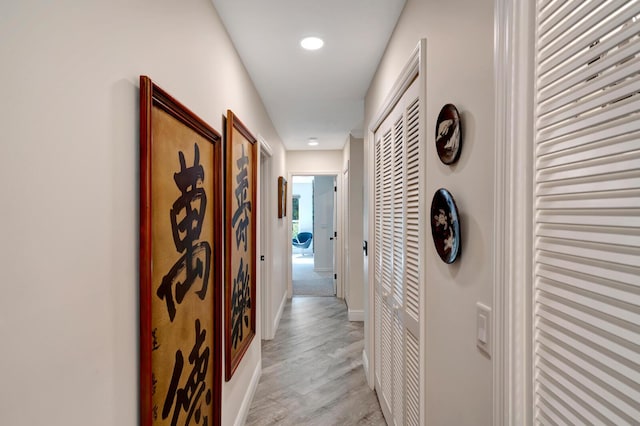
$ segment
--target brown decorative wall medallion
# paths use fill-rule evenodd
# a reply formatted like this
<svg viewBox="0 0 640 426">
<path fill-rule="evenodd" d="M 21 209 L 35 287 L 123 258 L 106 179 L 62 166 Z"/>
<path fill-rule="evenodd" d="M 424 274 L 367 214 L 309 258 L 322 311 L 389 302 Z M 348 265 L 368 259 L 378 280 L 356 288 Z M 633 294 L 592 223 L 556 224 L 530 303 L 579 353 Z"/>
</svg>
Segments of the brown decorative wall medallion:
<svg viewBox="0 0 640 426">
<path fill-rule="evenodd" d="M 445 164 L 454 164 L 458 159 L 460 154 L 462 142 L 462 131 L 460 118 L 457 108 L 452 104 L 446 104 L 441 110 L 438 116 L 436 126 L 436 146 L 439 158 Z"/>
</svg>

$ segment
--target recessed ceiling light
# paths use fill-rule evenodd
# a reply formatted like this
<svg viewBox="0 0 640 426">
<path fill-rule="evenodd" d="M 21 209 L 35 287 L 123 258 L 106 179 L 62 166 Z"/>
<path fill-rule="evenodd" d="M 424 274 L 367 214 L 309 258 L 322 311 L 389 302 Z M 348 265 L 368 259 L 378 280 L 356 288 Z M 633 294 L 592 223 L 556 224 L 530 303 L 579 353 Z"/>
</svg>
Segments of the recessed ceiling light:
<svg viewBox="0 0 640 426">
<path fill-rule="evenodd" d="M 304 49 L 309 50 L 315 50 L 319 49 L 324 46 L 324 42 L 321 38 L 315 37 L 306 37 L 306 38 L 301 39 L 300 44 Z"/>
<path fill-rule="evenodd" d="M 317 146 L 318 144 L 318 139 L 316 138 L 309 138 L 308 143 L 309 146 Z"/>
</svg>

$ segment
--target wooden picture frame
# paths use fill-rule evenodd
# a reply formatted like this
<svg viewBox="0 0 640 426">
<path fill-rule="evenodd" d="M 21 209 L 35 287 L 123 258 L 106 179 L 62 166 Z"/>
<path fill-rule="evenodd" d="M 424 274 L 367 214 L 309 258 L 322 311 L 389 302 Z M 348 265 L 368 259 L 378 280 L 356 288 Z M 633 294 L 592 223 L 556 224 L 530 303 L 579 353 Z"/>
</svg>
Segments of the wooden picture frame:
<svg viewBox="0 0 640 426">
<path fill-rule="evenodd" d="M 230 380 L 256 334 L 256 243 L 257 221 L 256 211 L 257 199 L 257 186 L 258 144 L 256 139 L 232 111 L 228 109 L 225 128 L 226 183 L 225 224 L 226 235 L 225 256 L 226 261 L 225 272 L 225 381 Z"/>
<path fill-rule="evenodd" d="M 278 179 L 278 218 L 286 217 L 286 211 L 287 189 L 287 181 L 284 177 L 280 176 Z"/>
<path fill-rule="evenodd" d="M 221 425 L 222 348 L 221 326 L 222 287 L 220 270 L 222 266 L 222 142 L 220 134 L 145 76 L 140 76 L 140 389 L 141 425 L 200 424 Z"/>
</svg>

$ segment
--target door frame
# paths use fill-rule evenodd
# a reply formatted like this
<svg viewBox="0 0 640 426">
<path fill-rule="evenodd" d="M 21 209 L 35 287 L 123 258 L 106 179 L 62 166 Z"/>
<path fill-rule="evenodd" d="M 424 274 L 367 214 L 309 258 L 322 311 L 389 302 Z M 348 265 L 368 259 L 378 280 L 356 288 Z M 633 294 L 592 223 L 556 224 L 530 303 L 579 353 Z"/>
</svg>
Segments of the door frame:
<svg viewBox="0 0 640 426">
<path fill-rule="evenodd" d="M 334 227 L 339 230 L 342 229 L 342 204 L 341 200 L 342 190 L 342 184 L 341 173 L 338 169 L 334 171 L 316 171 L 312 172 L 306 171 L 289 171 L 287 179 L 290 184 L 291 189 L 287 194 L 287 211 L 292 212 L 293 176 L 334 176 L 337 188 L 337 199 L 334 207 L 337 217 L 338 222 Z M 287 215 L 287 233 L 288 237 L 287 244 L 287 264 L 288 270 L 287 277 L 287 297 L 292 299 L 292 246 L 291 242 L 292 238 L 292 214 Z M 341 262 L 336 262 L 333 273 L 337 274 L 336 287 L 336 298 L 343 298 L 343 282 Z M 334 247 L 334 256 L 342 260 L 342 241 L 344 236 L 338 234 L 337 241 Z"/>
<path fill-rule="evenodd" d="M 258 222 L 257 245 L 260 251 L 259 256 L 265 255 L 265 261 L 260 261 L 260 266 L 257 270 L 258 276 L 257 298 L 259 301 L 260 313 L 257 317 L 261 323 L 257 328 L 261 330 L 261 338 L 267 340 L 273 339 L 274 335 L 272 316 L 272 290 L 271 281 L 273 260 L 269 255 L 272 250 L 272 240 L 271 236 L 272 230 L 271 222 L 272 202 L 273 197 L 270 184 L 272 173 L 272 159 L 273 151 L 269 144 L 258 134 L 259 148 L 259 163 L 258 168 L 259 190 L 257 214 L 259 218 Z M 262 166 L 264 161 L 264 169 Z"/>
<path fill-rule="evenodd" d="M 340 262 L 342 265 L 342 270 L 345 277 L 345 285 L 343 289 L 343 295 L 348 307 L 350 301 L 349 299 L 350 295 L 348 283 L 351 279 L 349 276 L 351 267 L 350 256 L 350 246 L 349 242 L 350 238 L 349 217 L 350 213 L 349 198 L 350 190 L 349 173 L 349 160 L 347 160 L 342 176 L 343 187 L 342 196 L 342 227 L 340 232 L 343 237 L 342 242 L 343 255 Z"/>
<path fill-rule="evenodd" d="M 495 231 L 493 253 L 494 285 L 492 333 L 494 337 L 492 350 L 493 370 L 493 424 L 497 426 L 517 424 L 529 426 L 533 422 L 532 403 L 532 345 L 533 221 L 533 174 L 534 32 L 535 6 L 528 0 L 495 0 L 495 75 L 495 134 L 494 227 Z"/>
<path fill-rule="evenodd" d="M 377 113 L 369 124 L 367 142 L 367 146 L 365 150 L 366 193 L 368 198 L 368 213 L 365 217 L 365 222 L 364 226 L 368 233 L 368 254 L 365 258 L 364 265 L 364 279 L 366 284 L 365 299 L 365 347 L 363 351 L 363 363 L 368 384 L 371 389 L 375 389 L 375 372 L 377 360 L 374 355 L 375 329 L 375 278 L 374 273 L 375 263 L 375 207 L 374 186 L 375 132 L 400 100 L 414 80 L 418 79 L 420 102 L 422 106 L 419 120 L 423 135 L 423 141 L 426 141 L 426 65 L 427 39 L 420 39 Z M 420 367 L 419 377 L 420 394 L 426 398 L 426 312 L 422 310 L 419 322 L 419 355 Z M 426 278 L 425 260 L 424 250 L 420 255 L 419 261 L 422 282 Z M 421 425 L 426 422 L 425 401 L 421 401 L 420 408 Z M 426 307 L 426 293 L 423 289 L 420 293 L 420 307 Z M 420 174 L 420 182 L 424 187 L 426 180 L 426 172 L 421 167 Z M 422 145 L 421 149 L 424 154 L 426 147 Z M 420 210 L 425 211 L 426 207 L 422 205 Z"/>
</svg>

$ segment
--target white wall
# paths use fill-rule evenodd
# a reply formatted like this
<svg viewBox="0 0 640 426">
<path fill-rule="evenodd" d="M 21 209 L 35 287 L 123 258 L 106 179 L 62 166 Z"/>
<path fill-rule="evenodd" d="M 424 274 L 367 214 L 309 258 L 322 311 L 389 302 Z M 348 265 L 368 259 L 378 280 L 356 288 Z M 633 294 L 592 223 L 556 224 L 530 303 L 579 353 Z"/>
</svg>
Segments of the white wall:
<svg viewBox="0 0 640 426">
<path fill-rule="evenodd" d="M 307 151 L 286 151 L 286 162 L 289 173 L 296 174 L 295 172 L 302 172 L 301 174 L 311 175 L 315 172 L 337 172 L 341 170 L 342 166 L 342 150 L 311 150 Z"/>
<path fill-rule="evenodd" d="M 427 244 L 424 287 L 426 291 L 426 363 L 427 383 L 425 400 L 427 423 L 437 425 L 451 424 L 462 425 L 492 424 L 492 363 L 475 346 L 475 305 L 478 300 L 491 306 L 493 278 L 491 257 L 493 238 L 494 99 L 493 62 L 493 0 L 458 0 L 434 1 L 408 0 L 365 99 L 365 124 L 367 128 L 420 38 L 427 38 L 426 151 L 426 177 L 428 206 L 434 192 L 441 187 L 447 187 L 454 196 L 461 215 L 462 255 L 454 265 L 447 265 L 440 260 L 432 243 L 430 228 L 423 231 Z M 454 166 L 446 166 L 438 160 L 434 142 L 435 124 L 439 110 L 445 103 L 454 103 L 461 112 L 464 138 L 460 160 Z"/>
<path fill-rule="evenodd" d="M 294 178 L 293 190 L 292 195 L 299 195 L 299 232 L 313 232 L 313 183 L 311 182 L 297 183 Z"/>
<path fill-rule="evenodd" d="M 221 119 L 227 108 L 232 109 L 256 135 L 261 134 L 273 149 L 273 182 L 286 171 L 283 146 L 213 7 L 209 0 L 156 1 L 64 0 L 53 2 L 25 0 L 0 3 L 0 93 L 0 126 L 3 132 L 0 160 L 0 193 L 3 199 L 0 258 L 3 274 L 3 294 L 0 300 L 0 334 L 2 341 L 0 372 L 0 425 L 138 425 L 139 336 L 138 263 L 139 114 L 138 75 L 146 74 L 221 132 Z M 258 335 L 231 382 L 223 384 L 223 425 L 234 423 L 255 368 L 260 365 L 260 339 Z M 281 299 L 287 277 L 283 250 L 274 250 L 274 283 L 279 283 Z M 273 219 L 273 242 L 286 240 L 286 226 Z"/>
</svg>

